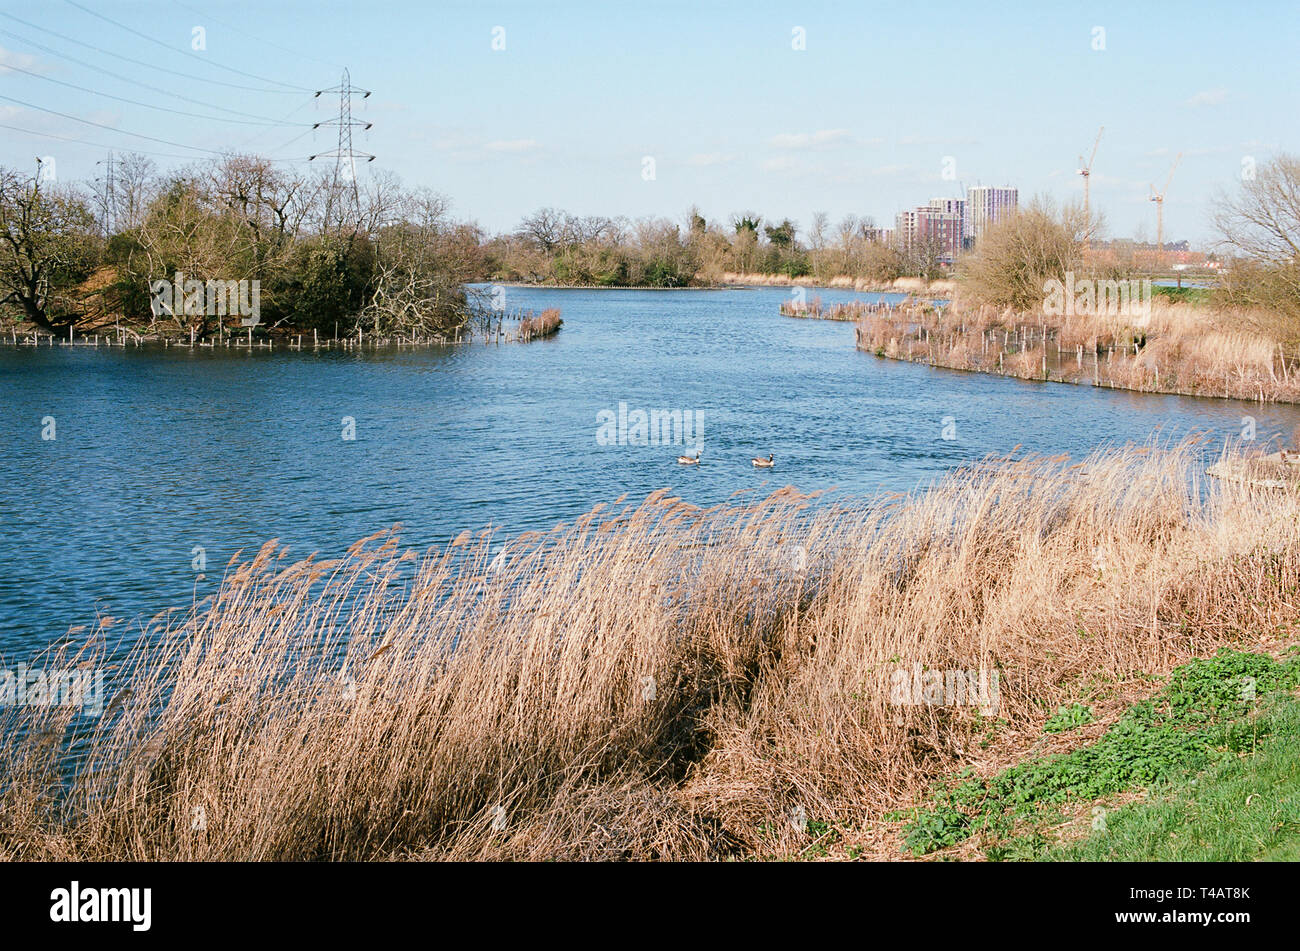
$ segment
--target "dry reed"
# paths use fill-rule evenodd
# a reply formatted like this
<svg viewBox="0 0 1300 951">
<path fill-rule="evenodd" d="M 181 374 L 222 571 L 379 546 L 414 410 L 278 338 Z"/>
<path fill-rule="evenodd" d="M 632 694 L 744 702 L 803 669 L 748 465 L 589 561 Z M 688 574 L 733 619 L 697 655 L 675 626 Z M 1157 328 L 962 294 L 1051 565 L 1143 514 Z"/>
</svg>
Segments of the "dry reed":
<svg viewBox="0 0 1300 951">
<path fill-rule="evenodd" d="M 556 308 L 547 308 L 542 311 L 540 315 L 529 314 L 521 320 L 518 330 L 518 339 L 522 342 L 549 336 L 558 332 L 563 322 L 560 315 L 560 310 Z"/>
<path fill-rule="evenodd" d="M 393 529 L 356 543 L 344 559 L 289 563 L 274 540 L 249 560 L 233 560 L 218 593 L 181 617 L 159 619 L 127 657 L 107 657 L 101 641 L 50 650 L 45 666 L 110 665 L 116 698 L 83 736 L 72 711 L 48 706 L 0 708 L 7 743 L 0 751 L 0 856 L 12 859 L 269 860 L 420 858 L 712 859 L 737 855 L 795 855 L 809 842 L 786 818 L 794 806 L 860 840 L 880 832 L 885 811 L 917 799 L 936 776 L 980 760 L 976 741 L 991 724 L 976 707 L 899 704 L 890 696 L 890 674 L 901 668 L 1001 670 L 996 752 L 1026 748 L 1047 710 L 1108 684 L 1123 686 L 1228 642 L 1296 621 L 1300 503 L 1293 494 L 1201 482 L 1199 448 L 1191 441 L 1171 447 L 1107 451 L 1084 460 L 1008 458 L 973 465 L 912 496 L 835 504 L 786 491 L 700 510 L 660 490 L 638 506 L 594 510 L 576 521 L 496 547 L 486 531 L 422 555 L 401 546 Z"/>
<path fill-rule="evenodd" d="M 858 347 L 890 356 L 946 367 L 1065 382 L 1095 382 L 1123 389 L 1257 400 L 1267 402 L 1300 403 L 1300 363 L 1272 340 L 1255 331 L 1238 315 L 1180 303 L 1168 303 L 1156 298 L 1147 313 L 1130 316 L 1086 315 L 1046 316 L 964 305 L 960 300 L 951 308 L 864 313 L 858 321 Z M 1043 361 L 1044 336 L 1051 354 Z"/>
</svg>

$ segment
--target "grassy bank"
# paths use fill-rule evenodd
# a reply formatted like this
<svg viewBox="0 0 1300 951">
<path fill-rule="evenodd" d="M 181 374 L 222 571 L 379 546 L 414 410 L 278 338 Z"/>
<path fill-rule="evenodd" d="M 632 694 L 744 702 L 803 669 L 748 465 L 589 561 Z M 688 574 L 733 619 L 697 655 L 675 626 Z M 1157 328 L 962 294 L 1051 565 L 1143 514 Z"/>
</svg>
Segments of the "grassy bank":
<svg viewBox="0 0 1300 951">
<path fill-rule="evenodd" d="M 961 776 L 943 785 L 933 804 L 910 813 L 904 847 L 918 856 L 971 842 L 986 857 L 994 860 L 1038 858 L 1107 860 L 1169 859 L 1246 860 L 1300 849 L 1300 811 L 1285 805 L 1300 792 L 1300 768 L 1294 759 L 1300 708 L 1293 693 L 1300 684 L 1300 657 L 1292 646 L 1281 663 L 1267 654 L 1221 650 L 1214 658 L 1193 660 L 1173 671 L 1163 689 L 1127 708 L 1101 735 L 1068 751 L 1032 757 L 989 777 Z M 1075 703 L 1045 720 L 1043 734 L 1072 732 L 1093 721 L 1090 707 Z M 1229 812 L 1243 800 L 1263 796 L 1269 801 L 1252 815 Z M 1116 809 L 1115 802 L 1141 797 Z M 1254 794 L 1237 793 L 1254 784 Z"/>
<path fill-rule="evenodd" d="M 950 368 L 1056 382 L 1087 384 L 1145 392 L 1221 397 L 1291 403 L 1300 402 L 1300 362 L 1272 339 L 1229 314 L 1155 295 L 1148 314 L 1126 317 L 1098 315 L 1054 316 L 1000 312 L 988 307 L 909 308 L 906 313 L 863 312 L 857 323 L 857 346 L 881 356 Z"/>
<path fill-rule="evenodd" d="M 111 664 L 112 702 L 88 727 L 65 707 L 0 707 L 0 730 L 16 740 L 0 748 L 0 854 L 7 858 L 148 859 L 608 858 L 659 859 L 900 857 L 901 807 L 924 807 L 936 782 L 967 769 L 986 777 L 1035 753 L 1051 712 L 1086 703 L 1102 725 L 1169 671 L 1222 646 L 1288 638 L 1300 615 L 1300 499 L 1217 482 L 1201 490 L 1193 445 L 1111 452 L 1086 459 L 990 459 L 911 497 L 823 506 L 790 490 L 701 510 L 659 491 L 640 504 L 596 510 L 571 523 L 500 546 L 487 534 L 464 534 L 445 549 L 422 554 L 402 547 L 394 530 L 358 542 L 344 559 L 289 562 L 277 542 L 231 564 L 218 594 L 181 617 L 159 619 L 134 653 Z M 902 702 L 891 690 L 897 671 L 997 670 L 1001 676 L 995 711 L 967 703 Z M 48 668 L 103 665 L 100 631 L 85 648 L 64 645 L 36 663 Z M 77 730 L 82 756 L 73 776 L 62 770 Z"/>
<path fill-rule="evenodd" d="M 1300 861 L 1300 704 L 1285 699 L 1253 721 L 1250 746 L 1218 758 L 1208 769 L 1151 786 L 1141 799 L 1103 814 L 1106 822 L 1083 838 L 1046 849 L 1043 859 L 1062 861 Z"/>
</svg>

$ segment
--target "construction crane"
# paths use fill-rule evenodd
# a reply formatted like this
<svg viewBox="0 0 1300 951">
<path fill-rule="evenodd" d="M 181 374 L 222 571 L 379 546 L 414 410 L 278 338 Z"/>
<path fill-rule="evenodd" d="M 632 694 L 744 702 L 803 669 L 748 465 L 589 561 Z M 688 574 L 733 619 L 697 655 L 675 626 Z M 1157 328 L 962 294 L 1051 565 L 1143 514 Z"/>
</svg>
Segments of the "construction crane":
<svg viewBox="0 0 1300 951">
<path fill-rule="evenodd" d="M 1085 247 L 1090 250 L 1090 244 L 1092 225 L 1092 221 L 1090 217 L 1090 176 L 1096 153 L 1104 127 L 1099 128 L 1092 152 L 1085 165 L 1081 154 L 1079 158 L 1079 164 L 1078 173 L 1083 177 L 1084 193 L 1085 235 Z"/>
<path fill-rule="evenodd" d="M 1163 204 L 1174 173 L 1182 157 L 1181 151 L 1175 159 L 1162 191 L 1157 191 L 1153 183 L 1150 187 L 1152 194 L 1149 199 L 1157 204 L 1157 250 L 1156 261 L 1158 265 L 1163 263 L 1164 255 L 1163 232 Z"/>
</svg>

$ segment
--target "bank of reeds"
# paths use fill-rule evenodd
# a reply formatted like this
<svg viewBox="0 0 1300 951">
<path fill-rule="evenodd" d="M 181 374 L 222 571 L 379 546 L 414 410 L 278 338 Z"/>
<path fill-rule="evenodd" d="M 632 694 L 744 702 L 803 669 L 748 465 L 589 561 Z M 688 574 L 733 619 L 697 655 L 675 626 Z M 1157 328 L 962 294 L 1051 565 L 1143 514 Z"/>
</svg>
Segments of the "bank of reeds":
<svg viewBox="0 0 1300 951">
<path fill-rule="evenodd" d="M 538 315 L 528 314 L 520 322 L 516 338 L 521 342 L 525 342 L 553 335 L 558 332 L 562 325 L 559 308 L 546 308 Z"/>
<path fill-rule="evenodd" d="M 784 274 L 723 272 L 719 282 L 726 284 L 757 286 L 785 286 L 822 287 L 853 290 L 859 292 L 898 293 L 911 294 L 926 297 L 946 297 L 954 293 L 956 286 L 954 280 L 940 279 L 928 282 L 915 277 L 902 277 L 888 281 L 874 281 L 864 278 L 843 275 L 824 278 L 816 278 L 809 275 L 794 277 Z"/>
<path fill-rule="evenodd" d="M 1098 314 L 1048 316 L 961 305 L 864 314 L 856 328 L 858 347 L 883 356 L 957 369 L 1004 374 L 1021 378 L 1100 385 L 1131 390 L 1291 403 L 1300 402 L 1300 359 L 1234 315 L 1184 303 L 1169 303 L 1156 296 L 1147 313 L 1125 316 Z"/>
<path fill-rule="evenodd" d="M 895 318 L 917 306 L 914 302 L 902 305 L 885 302 L 851 301 L 824 305 L 819 295 L 809 300 L 791 300 L 782 302 L 778 311 L 784 316 L 799 318 L 854 322 L 876 315 Z"/>
<path fill-rule="evenodd" d="M 485 531 L 424 554 L 402 547 L 394 529 L 358 542 L 343 559 L 292 562 L 274 540 L 249 559 L 233 558 L 219 592 L 180 618 L 161 619 L 128 657 L 106 660 L 97 641 L 27 662 L 49 668 L 111 664 L 112 702 L 74 743 L 82 755 L 71 775 L 64 766 L 82 721 L 65 708 L 0 707 L 0 856 L 11 859 L 704 859 L 806 855 L 816 838 L 790 819 L 802 815 L 866 855 L 898 855 L 899 842 L 886 811 L 920 799 L 936 776 L 1030 749 L 1048 712 L 1068 701 L 1124 689 L 1215 647 L 1294 623 L 1300 613 L 1300 506 L 1295 495 L 1227 483 L 1198 486 L 1198 448 L 1191 444 L 1108 452 L 1080 461 L 1038 458 L 987 460 L 912 496 L 833 504 L 786 491 L 700 510 L 660 490 L 638 505 L 594 510 L 574 522 L 500 546 Z M 970 706 L 902 703 L 890 692 L 893 672 L 925 669 L 1001 671 L 996 714 Z"/>
</svg>

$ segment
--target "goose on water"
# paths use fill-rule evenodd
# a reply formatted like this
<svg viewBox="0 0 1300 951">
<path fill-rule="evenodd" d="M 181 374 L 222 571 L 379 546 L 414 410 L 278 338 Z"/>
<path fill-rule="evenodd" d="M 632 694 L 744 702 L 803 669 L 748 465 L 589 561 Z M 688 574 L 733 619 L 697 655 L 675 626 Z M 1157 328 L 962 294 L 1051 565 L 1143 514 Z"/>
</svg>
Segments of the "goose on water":
<svg viewBox="0 0 1300 951">
<path fill-rule="evenodd" d="M 772 454 L 768 454 L 770 455 L 765 459 L 758 457 L 752 458 L 752 465 L 756 468 L 769 468 L 774 466 L 774 462 Z"/>
<path fill-rule="evenodd" d="M 700 461 L 700 451 L 697 451 L 696 456 L 681 455 L 677 457 L 677 462 L 682 465 L 698 465 Z"/>
</svg>

